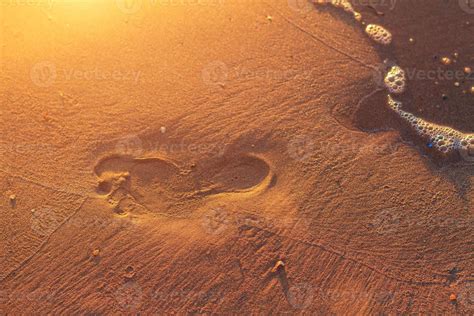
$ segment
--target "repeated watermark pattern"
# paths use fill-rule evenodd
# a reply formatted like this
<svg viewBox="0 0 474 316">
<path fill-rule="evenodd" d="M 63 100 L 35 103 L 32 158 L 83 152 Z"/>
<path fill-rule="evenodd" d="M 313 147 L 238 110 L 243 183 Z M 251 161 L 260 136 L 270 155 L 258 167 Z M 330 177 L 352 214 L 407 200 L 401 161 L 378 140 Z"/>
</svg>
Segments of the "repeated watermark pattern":
<svg viewBox="0 0 474 316">
<path fill-rule="evenodd" d="M 287 69 L 283 68 L 279 69 L 269 68 L 261 68 L 255 69 L 240 65 L 232 67 L 220 60 L 216 60 L 208 63 L 202 68 L 201 74 L 201 78 L 204 84 L 212 88 L 223 87 L 228 83 L 234 80 L 266 80 L 270 81 L 305 80 L 309 80 L 317 76 L 315 73 L 316 69 L 293 69 L 289 68 Z"/>
<path fill-rule="evenodd" d="M 288 148 L 287 149 L 289 157 L 297 161 L 301 162 L 305 162 L 309 160 L 316 150 L 316 146 L 314 138 L 310 136 L 305 135 L 301 135 L 290 140 L 288 144 Z"/>
<path fill-rule="evenodd" d="M 222 233 L 229 228 L 227 227 L 232 224 L 231 222 L 232 220 L 231 215 L 224 209 L 220 207 L 212 208 L 206 211 L 202 219 L 202 226 L 208 233 L 217 235 Z"/>
<path fill-rule="evenodd" d="M 468 282 L 470 281 L 463 283 L 458 287 L 459 294 L 457 295 L 459 304 L 463 306 L 468 310 L 474 312 L 474 282 Z"/>
<path fill-rule="evenodd" d="M 276 218 L 268 218 L 257 214 L 249 210 L 242 208 L 236 209 L 224 206 L 216 206 L 207 208 L 201 217 L 201 224 L 203 229 L 208 233 L 214 235 L 219 235 L 224 233 L 233 232 L 240 228 L 247 227 L 273 232 L 284 230 L 298 229 L 299 230 L 309 231 L 310 222 L 301 218 L 286 217 Z"/>
<path fill-rule="evenodd" d="M 299 309 L 303 310 L 308 307 L 312 304 L 315 299 L 315 289 L 308 283 L 297 283 L 299 284 L 292 285 L 289 289 L 287 293 L 287 300 L 295 309 Z"/>
<path fill-rule="evenodd" d="M 212 302 L 218 304 L 223 300 L 224 295 L 225 294 L 216 289 L 212 289 L 205 291 L 200 291 L 189 288 L 190 289 L 181 289 L 177 288 L 172 290 L 159 289 L 153 290 L 143 288 L 137 281 L 129 280 L 117 288 L 114 293 L 115 302 L 118 309 L 123 311 L 137 313 L 145 302 L 154 302 L 159 304 L 180 301 L 198 302 L 202 301 L 207 302 Z"/>
<path fill-rule="evenodd" d="M 48 236 L 52 234 L 62 223 L 65 219 L 66 215 L 56 211 L 56 209 L 47 207 L 42 207 L 31 210 L 31 230 L 40 236 Z"/>
<path fill-rule="evenodd" d="M 470 148 L 469 149 L 465 151 L 461 150 L 461 152 L 460 150 L 461 156 L 464 160 L 466 162 L 470 164 L 474 164 L 474 146 L 470 146 Z"/>
<path fill-rule="evenodd" d="M 125 311 L 132 312 L 136 312 L 141 306 L 144 300 L 144 294 L 142 289 L 140 285 L 135 281 L 128 281 L 120 286 L 115 292 L 114 295 L 118 308 Z"/>
<path fill-rule="evenodd" d="M 290 9 L 298 13 L 305 14 L 313 10 L 314 8 L 313 3 L 312 5 L 311 1 L 305 0 L 288 0 L 288 5 Z"/>
<path fill-rule="evenodd" d="M 58 1 L 59 0 L 3 0 L 1 1 L 0 2 L 0 7 L 38 7 L 51 9 Z"/>
<path fill-rule="evenodd" d="M 116 5 L 119 10 L 125 14 L 134 14 L 141 10 L 141 9 L 143 5 L 143 0 L 116 0 Z"/>
<path fill-rule="evenodd" d="M 5 304 L 8 302 L 17 302 L 25 304 L 40 303 L 53 303 L 57 294 L 55 291 L 47 290 L 38 288 L 31 291 L 25 292 L 17 292 L 13 293 L 9 291 L 5 290 L 0 290 L 0 304 Z"/>
<path fill-rule="evenodd" d="M 141 71 L 126 69 L 117 69 L 109 70 L 96 67 L 82 69 L 70 68 L 68 69 L 58 68 L 56 64 L 50 61 L 40 61 L 32 66 L 30 70 L 30 77 L 32 82 L 39 87 L 44 88 L 52 86 L 58 81 L 92 81 L 96 82 L 101 81 L 120 81 L 129 82 L 134 84 L 138 84 L 142 78 L 142 74 Z"/>
<path fill-rule="evenodd" d="M 395 62 L 391 60 L 387 60 L 382 63 L 378 64 L 373 68 L 373 72 L 372 74 L 374 83 L 376 84 L 376 88 L 379 89 L 385 89 L 385 85 L 384 80 L 385 80 L 385 76 L 390 69 L 394 66 L 396 66 Z"/>
<path fill-rule="evenodd" d="M 169 154 L 187 153 L 194 154 L 213 154 L 218 157 L 220 157 L 225 154 L 226 145 L 218 142 L 202 143 L 172 142 L 161 142 L 158 140 L 150 140 L 150 138 L 141 137 L 136 134 L 130 134 L 124 136 L 117 140 L 114 150 L 114 154 L 129 156 L 139 157 L 146 152 L 159 152 Z"/>
<path fill-rule="evenodd" d="M 202 7 L 213 7 L 223 5 L 225 2 L 225 0 L 115 0 L 116 6 L 122 13 L 129 15 L 135 14 L 139 13 L 142 9 L 146 8 L 169 7 L 187 6 Z"/>
<path fill-rule="evenodd" d="M 389 209 L 387 209 L 379 212 L 374 218 L 371 223 L 372 227 L 380 234 L 396 234 L 400 227 L 401 221 L 401 216 Z"/>
<path fill-rule="evenodd" d="M 116 144 L 115 149 L 115 153 L 119 154 L 120 155 L 128 155 L 137 157 L 141 156 L 144 152 L 143 144 L 141 139 L 139 136 L 135 135 L 131 134 L 133 135 L 127 135 L 119 140 Z"/>
<path fill-rule="evenodd" d="M 30 72 L 30 77 L 33 83 L 39 87 L 48 87 L 54 84 L 56 80 L 57 76 L 57 69 L 55 64 L 51 62 L 47 61 L 37 62 L 31 69 Z"/>
<path fill-rule="evenodd" d="M 229 74 L 229 69 L 224 62 L 218 60 L 211 62 L 204 67 L 202 71 L 202 79 L 205 84 L 209 86 L 224 86 L 228 80 Z"/>
<path fill-rule="evenodd" d="M 367 6 L 376 7 L 380 8 L 385 7 L 391 10 L 395 9 L 398 0 L 350 0 L 352 1 L 348 1 L 354 6 Z"/>
<path fill-rule="evenodd" d="M 474 14 L 474 0 L 457 0 L 459 1 L 459 5 L 463 11 L 464 11 L 470 14 Z"/>
<path fill-rule="evenodd" d="M 41 156 L 42 154 L 47 153 L 54 152 L 58 147 L 45 143 L 28 143 L 24 142 L 10 143 L 6 143 L 0 142 L 0 154 L 5 155 L 8 153 L 12 153 L 16 154 L 23 155 L 29 154 L 33 152 L 37 155 Z"/>
<path fill-rule="evenodd" d="M 466 218 L 454 218 L 446 216 L 419 217 L 413 218 L 406 216 L 402 217 L 396 209 L 385 209 L 379 211 L 373 218 L 369 225 L 379 234 L 390 234 L 394 235 L 402 230 L 407 231 L 411 231 L 429 229 L 433 229 L 441 231 L 446 231 L 447 229 L 454 228 L 458 230 L 467 230 L 474 225 L 474 217 L 471 216 Z"/>
</svg>

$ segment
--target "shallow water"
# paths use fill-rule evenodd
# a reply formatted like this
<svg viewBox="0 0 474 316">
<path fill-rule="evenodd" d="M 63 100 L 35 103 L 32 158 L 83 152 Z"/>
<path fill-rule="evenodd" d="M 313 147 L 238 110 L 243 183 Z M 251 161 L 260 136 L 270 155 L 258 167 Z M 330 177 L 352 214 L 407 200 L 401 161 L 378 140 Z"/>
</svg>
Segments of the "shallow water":
<svg viewBox="0 0 474 316">
<path fill-rule="evenodd" d="M 470 71 L 465 70 L 471 68 L 471 64 L 461 64 L 461 60 L 465 63 L 467 58 L 460 59 L 459 49 L 452 47 L 454 62 L 459 70 L 440 69 L 441 65 L 451 66 L 453 62 L 450 57 L 439 58 L 440 54 L 434 54 L 437 70 L 425 71 L 417 69 L 405 71 L 402 67 L 393 62 L 398 59 L 395 48 L 396 43 L 379 52 L 384 60 L 385 66 L 381 68 L 381 76 L 385 77 L 383 81 L 387 93 L 400 95 L 404 93 L 408 85 L 416 85 L 423 79 L 435 80 L 434 84 L 438 86 L 443 79 L 454 81 L 448 94 L 456 94 L 455 98 L 472 105 L 463 105 L 459 112 L 442 121 L 463 121 L 467 113 L 470 129 L 474 128 L 474 115 L 469 114 L 474 109 L 474 96 L 471 92 L 474 86 L 474 80 L 471 81 Z M 426 139 L 428 147 L 435 149 L 443 154 L 459 153 L 461 158 L 469 162 L 474 161 L 474 145 L 472 141 L 474 134 L 470 133 L 464 133 L 453 126 L 441 126 L 422 118 L 422 113 L 419 117 L 406 111 L 406 107 L 402 110 L 402 103 L 397 103 L 396 113 L 403 119 L 410 121 L 412 127 L 416 133 Z M 392 33 L 383 26 L 376 24 L 368 24 L 365 30 L 368 36 L 378 45 L 387 46 L 392 44 Z M 362 27 L 366 25 L 365 16 L 356 11 L 349 1 L 341 0 L 323 0 L 315 3 L 320 6 L 329 4 L 339 9 L 353 14 Z M 398 47 L 412 47 L 411 60 L 407 63 L 412 65 L 417 61 L 424 58 L 416 50 L 415 41 L 411 36 L 407 43 L 399 44 Z M 405 103 L 413 104 L 419 102 L 415 94 L 410 93 L 405 99 Z M 383 16 L 398 15 L 394 5 L 387 14 L 383 13 Z M 452 6 L 437 11 L 452 10 L 458 10 L 463 8 Z M 394 101 L 390 94 L 387 105 L 393 108 Z M 396 38 L 399 42 L 408 37 L 400 33 Z M 464 38 L 470 38 L 469 30 L 464 30 Z M 424 41 L 430 31 L 419 30 L 418 34 L 425 32 Z M 450 97 L 446 94 L 442 94 L 443 101 L 447 101 Z M 464 28 L 468 26 L 470 22 L 466 19 Z M 470 56 L 471 63 L 474 59 L 474 54 Z M 387 67 L 388 63 L 394 63 L 392 67 Z M 411 88 L 410 91 L 421 92 Z M 423 105 L 417 105 L 418 110 Z M 386 51 L 391 53 L 384 56 Z M 398 32 L 404 31 L 401 27 Z M 381 15 L 380 11 L 374 10 Z M 436 49 L 436 45 L 431 46 Z"/>
</svg>

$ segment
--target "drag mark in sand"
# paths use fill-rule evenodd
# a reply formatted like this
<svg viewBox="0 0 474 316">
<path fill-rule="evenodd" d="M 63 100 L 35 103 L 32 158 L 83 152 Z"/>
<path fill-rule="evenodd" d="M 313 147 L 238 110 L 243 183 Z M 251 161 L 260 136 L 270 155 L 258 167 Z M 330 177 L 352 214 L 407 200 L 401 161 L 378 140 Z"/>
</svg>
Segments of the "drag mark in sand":
<svg viewBox="0 0 474 316">
<path fill-rule="evenodd" d="M 270 4 L 265 1 L 266 5 L 270 7 L 283 19 L 289 24 L 310 37 L 314 41 L 319 43 L 340 54 L 361 65 L 372 70 L 376 71 L 378 68 L 373 65 L 368 64 L 361 60 L 338 48 L 326 42 L 322 39 L 298 24 L 288 18 L 278 10 Z M 319 0 L 325 2 L 326 4 L 326 0 Z M 349 4 L 352 9 L 352 4 L 351 6 L 349 2 Z"/>
<path fill-rule="evenodd" d="M 37 248 L 34 252 L 21 262 L 4 276 L 0 278 L 0 282 L 2 282 L 14 274 L 25 266 L 38 254 L 43 250 L 50 240 L 53 235 L 67 223 L 76 215 L 77 215 L 82 208 L 88 200 L 87 196 L 81 203 L 77 209 L 69 216 L 62 221 L 58 226 L 54 228 L 54 230 L 49 233 Z"/>
<path fill-rule="evenodd" d="M 8 262 L 3 262 L 5 266 L 4 273 L 0 275 L 0 283 L 12 276 L 28 264 L 46 248 L 52 237 L 76 216 L 90 199 L 105 198 L 112 204 L 111 208 L 117 217 L 132 215 L 147 214 L 165 216 L 172 218 L 190 218 L 189 212 L 180 212 L 181 210 L 196 209 L 189 203 L 204 201 L 210 198 L 243 199 L 256 195 L 261 194 L 273 184 L 276 178 L 271 169 L 270 165 L 262 158 L 245 153 L 237 156 L 220 158 L 203 166 L 198 164 L 189 170 L 181 168 L 171 161 L 165 158 L 136 158 L 113 155 L 107 157 L 99 161 L 94 170 L 99 179 L 95 194 L 80 190 L 59 188 L 18 175 L 0 169 L 11 178 L 15 178 L 61 196 L 69 195 L 78 200 L 77 205 L 67 213 L 57 212 L 54 205 L 50 207 L 31 210 L 32 216 L 24 234 L 26 239 L 35 241 L 29 243 L 29 251 L 20 253 L 21 258 L 9 258 Z M 24 207 L 20 197 L 19 207 Z"/>
</svg>

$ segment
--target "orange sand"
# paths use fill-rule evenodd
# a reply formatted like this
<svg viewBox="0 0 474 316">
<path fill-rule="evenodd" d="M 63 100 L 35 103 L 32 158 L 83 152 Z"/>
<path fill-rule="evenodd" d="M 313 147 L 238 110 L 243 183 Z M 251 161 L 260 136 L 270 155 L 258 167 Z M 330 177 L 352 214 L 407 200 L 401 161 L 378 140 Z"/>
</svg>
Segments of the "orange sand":
<svg viewBox="0 0 474 316">
<path fill-rule="evenodd" d="M 216 313 L 389 314 L 398 313 L 469 314 L 474 308 L 473 204 L 472 182 L 474 167 L 467 161 L 441 162 L 429 155 L 386 105 L 386 94 L 378 92 L 373 70 L 365 65 L 380 65 L 383 51 L 376 49 L 355 22 L 332 8 L 316 9 L 298 1 L 100 1 L 60 1 L 49 7 L 46 2 L 22 3 L 9 1 L 1 6 L 0 135 L 0 180 L 0 314 L 87 314 Z M 428 9 L 420 2 L 406 0 L 380 18 L 369 8 L 360 8 L 363 16 L 384 20 L 398 42 L 403 34 L 430 43 L 442 32 L 424 28 L 416 14 L 442 17 L 452 35 L 456 29 L 448 21 L 471 22 L 474 16 L 442 1 Z M 473 104 L 472 98 L 457 102 L 452 97 L 446 106 L 450 114 L 436 112 L 424 101 L 411 112 L 472 133 L 472 109 L 459 110 L 460 104 Z M 428 53 L 420 48 L 418 57 L 395 46 L 393 51 L 408 68 L 412 56 L 425 61 Z M 461 56 L 472 56 L 472 37 L 453 44 L 464 49 Z M 413 100 L 432 96 L 419 87 L 408 93 Z"/>
</svg>

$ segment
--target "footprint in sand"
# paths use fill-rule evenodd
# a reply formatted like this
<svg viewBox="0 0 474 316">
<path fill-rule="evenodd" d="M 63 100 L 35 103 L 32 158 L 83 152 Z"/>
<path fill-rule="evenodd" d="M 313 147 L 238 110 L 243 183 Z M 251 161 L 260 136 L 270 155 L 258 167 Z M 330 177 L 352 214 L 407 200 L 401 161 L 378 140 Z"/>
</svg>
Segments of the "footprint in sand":
<svg viewBox="0 0 474 316">
<path fill-rule="evenodd" d="M 199 195 L 218 195 L 232 197 L 236 197 L 245 195 L 250 196 L 258 194 L 270 187 L 277 178 L 273 173 L 269 164 L 261 158 L 251 155 L 243 155 L 238 157 L 227 158 L 205 164 L 196 168 L 193 177 L 200 187 Z"/>
<path fill-rule="evenodd" d="M 159 157 L 147 158 L 135 158 L 128 156 L 111 155 L 100 160 L 93 170 L 99 179 L 96 191 L 100 196 L 106 197 L 113 207 L 115 213 L 124 216 L 130 213 L 136 214 L 147 213 L 166 215 L 174 217 L 183 217 L 189 214 L 192 205 L 206 198 L 243 198 L 260 194 L 272 185 L 276 178 L 267 162 L 261 158 L 250 154 L 243 154 L 238 156 L 224 157 L 211 161 L 206 161 L 189 168 L 183 168 L 168 159 Z"/>
</svg>

